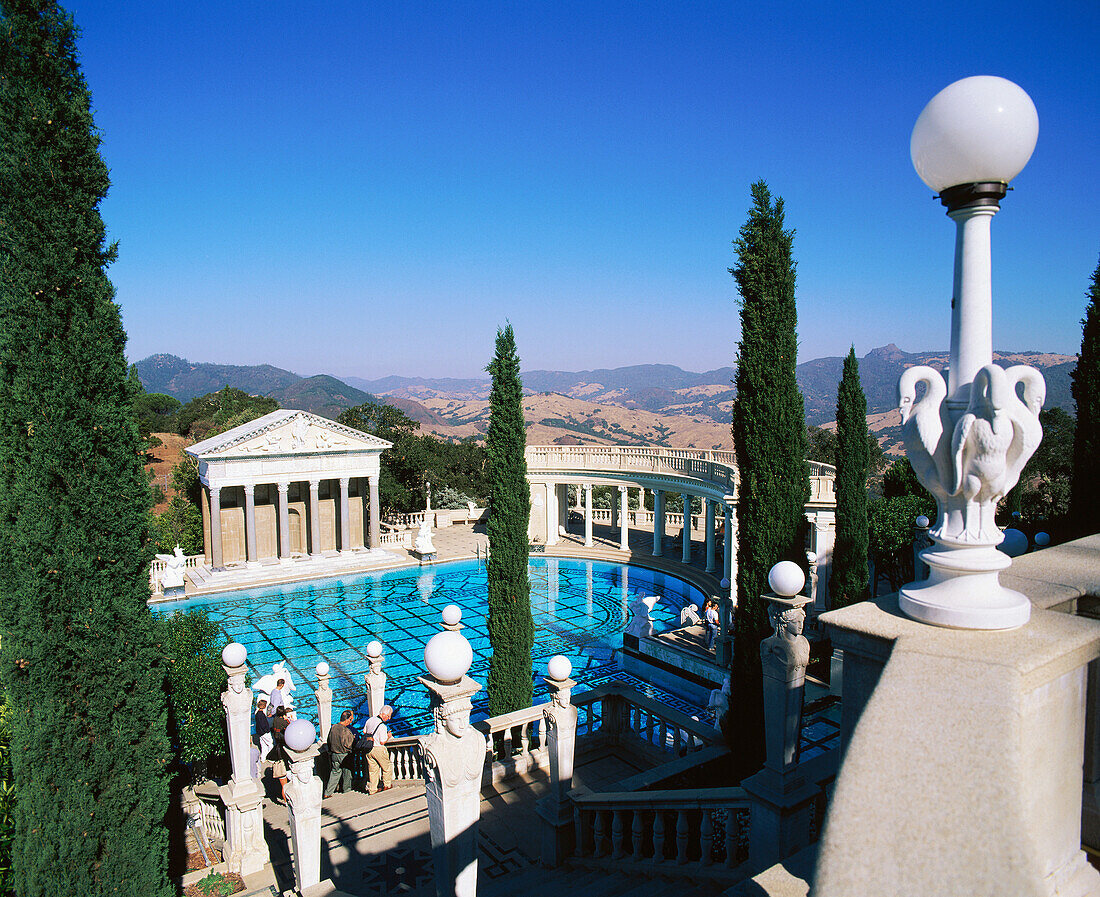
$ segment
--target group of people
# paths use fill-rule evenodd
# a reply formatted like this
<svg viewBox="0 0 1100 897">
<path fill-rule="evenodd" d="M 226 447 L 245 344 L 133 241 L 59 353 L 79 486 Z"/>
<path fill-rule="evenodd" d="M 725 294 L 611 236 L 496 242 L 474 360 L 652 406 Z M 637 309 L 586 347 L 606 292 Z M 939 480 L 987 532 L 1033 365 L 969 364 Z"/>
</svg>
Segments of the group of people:
<svg viewBox="0 0 1100 897">
<path fill-rule="evenodd" d="M 365 751 L 367 766 L 367 794 L 388 790 L 393 787 L 393 768 L 385 745 L 391 739 L 388 724 L 394 709 L 387 705 L 364 723 L 360 734 L 353 729 L 354 713 L 346 709 L 341 715 L 340 722 L 329 730 L 327 741 L 330 769 L 323 796 L 328 798 L 338 787 L 345 792 L 351 790 L 352 776 L 350 758 L 356 750 Z M 276 802 L 285 805 L 289 760 L 285 745 L 285 731 L 293 717 L 283 695 L 285 680 L 280 678 L 268 698 L 259 697 L 255 714 L 255 740 L 260 744 L 253 754 L 253 775 L 258 777 L 260 763 L 267 761 L 272 762 L 272 775 L 279 784 L 280 795 Z"/>
<path fill-rule="evenodd" d="M 710 598 L 705 601 L 702 616 L 699 615 L 697 604 L 688 604 L 681 610 L 680 626 L 697 625 L 705 625 L 705 647 L 708 651 L 714 650 L 720 626 L 720 618 L 717 599 Z"/>
</svg>

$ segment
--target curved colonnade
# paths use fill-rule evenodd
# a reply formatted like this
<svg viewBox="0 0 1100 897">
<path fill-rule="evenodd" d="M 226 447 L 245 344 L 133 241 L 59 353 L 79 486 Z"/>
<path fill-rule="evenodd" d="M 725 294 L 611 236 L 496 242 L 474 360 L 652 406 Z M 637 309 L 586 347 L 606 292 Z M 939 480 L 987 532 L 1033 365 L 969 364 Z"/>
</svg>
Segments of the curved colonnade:
<svg viewBox="0 0 1100 897">
<path fill-rule="evenodd" d="M 584 545 L 591 548 L 596 517 L 608 518 L 592 506 L 592 489 L 598 486 L 618 487 L 619 497 L 610 510 L 611 529 L 619 531 L 619 551 L 630 552 L 629 532 L 632 528 L 652 531 L 652 555 L 662 556 L 667 525 L 680 523 L 682 562 L 690 562 L 693 531 L 705 544 L 707 571 L 735 583 L 737 574 L 738 480 L 734 452 L 727 451 L 598 445 L 564 446 L 527 446 L 526 451 L 527 475 L 531 490 L 530 539 L 553 547 L 565 531 L 569 510 L 566 491 L 570 485 L 578 486 L 578 499 L 583 493 Z M 825 610 L 835 528 L 834 466 L 810 461 L 810 498 L 805 510 L 810 532 L 806 550 L 812 592 L 817 609 Z M 666 514 L 665 494 L 679 492 L 687 509 L 693 496 L 702 499 L 702 514 Z M 718 531 L 716 517 L 724 517 L 720 574 L 718 567 Z M 628 509 L 631 489 L 640 489 L 638 509 Z M 653 511 L 644 511 L 644 491 L 653 492 Z"/>
</svg>

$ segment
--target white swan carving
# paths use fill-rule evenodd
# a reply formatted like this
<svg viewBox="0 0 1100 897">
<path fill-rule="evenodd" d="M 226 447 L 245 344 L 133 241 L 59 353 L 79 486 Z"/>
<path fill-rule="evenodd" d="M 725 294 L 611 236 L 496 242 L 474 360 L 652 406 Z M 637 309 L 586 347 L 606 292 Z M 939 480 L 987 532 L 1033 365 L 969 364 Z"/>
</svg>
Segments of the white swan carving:
<svg viewBox="0 0 1100 897">
<path fill-rule="evenodd" d="M 1008 411 L 1013 423 L 1014 437 L 1006 458 L 1006 479 L 1007 489 L 1013 488 L 1019 480 L 1022 470 L 1042 440 L 1043 433 L 1039 415 L 1045 400 L 1046 391 L 1045 380 L 1039 371 L 1027 365 L 1016 365 L 1005 369 L 1006 382 L 1010 391 Z M 1016 386 L 1023 383 L 1023 399 L 1019 397 Z"/>
<path fill-rule="evenodd" d="M 1013 445 L 1016 425 L 1010 412 L 1012 403 L 1019 403 L 1003 369 L 994 365 L 987 365 L 978 371 L 971 386 L 969 405 L 965 414 L 958 421 L 953 432 L 952 451 L 955 468 L 955 477 L 952 492 L 961 493 L 965 500 L 963 541 L 999 542 L 1001 536 L 995 525 L 994 514 L 997 502 L 1011 486 L 1007 477 L 1008 455 Z"/>
<path fill-rule="evenodd" d="M 902 433 L 907 455 L 919 481 L 937 500 L 942 520 L 948 495 L 954 491 L 950 444 L 951 425 L 945 401 L 947 391 L 946 384 L 941 374 L 933 368 L 922 365 L 908 368 L 902 374 L 898 384 L 898 406 L 902 421 Z M 918 400 L 916 386 L 922 382 L 926 384 L 925 394 Z"/>
</svg>

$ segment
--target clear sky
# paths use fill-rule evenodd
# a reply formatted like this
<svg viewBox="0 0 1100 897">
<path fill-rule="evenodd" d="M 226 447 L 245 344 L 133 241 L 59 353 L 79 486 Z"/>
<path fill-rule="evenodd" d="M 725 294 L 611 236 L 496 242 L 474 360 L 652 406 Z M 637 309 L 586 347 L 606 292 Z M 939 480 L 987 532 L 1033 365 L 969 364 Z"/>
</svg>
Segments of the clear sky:
<svg viewBox="0 0 1100 897">
<path fill-rule="evenodd" d="M 1072 353 L 1078 350 L 1085 292 L 1100 251 L 1100 63 L 1100 3 L 1035 3 L 535 2 L 182 3 L 70 0 L 113 187 L 101 210 L 121 253 L 110 271 L 128 330 L 131 361 L 160 351 L 217 363 L 271 363 L 303 374 L 477 376 L 491 357 L 496 327 L 511 319 L 524 367 L 573 370 L 662 361 L 698 371 L 733 363 L 739 331 L 732 241 L 747 216 L 750 182 L 762 178 L 784 199 L 798 264 L 800 360 L 894 343 L 910 351 L 948 347 L 954 226 L 911 168 L 908 136 L 923 105 L 948 82 L 977 73 L 1013 79 L 1032 95 L 1041 119 L 1038 147 L 993 222 L 995 347 Z"/>
</svg>

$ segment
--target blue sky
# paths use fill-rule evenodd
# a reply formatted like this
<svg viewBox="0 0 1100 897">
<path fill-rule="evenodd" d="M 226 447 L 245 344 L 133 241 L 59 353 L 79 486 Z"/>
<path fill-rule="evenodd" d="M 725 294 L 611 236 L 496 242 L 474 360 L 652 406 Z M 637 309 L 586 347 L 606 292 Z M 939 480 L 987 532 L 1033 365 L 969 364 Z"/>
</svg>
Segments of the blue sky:
<svg viewBox="0 0 1100 897">
<path fill-rule="evenodd" d="M 954 226 L 911 168 L 908 136 L 923 105 L 947 83 L 972 74 L 999 74 L 1024 86 L 1039 109 L 1039 146 L 993 222 L 995 346 L 1075 353 L 1088 283 L 1100 253 L 1098 3 L 893 4 L 563 2 L 499 3 L 127 3 L 75 0 L 68 6 L 83 32 L 80 48 L 113 187 L 101 210 L 121 255 L 110 271 L 128 330 L 131 361 L 160 351 L 220 363 L 271 363 L 303 374 L 477 376 L 491 356 L 496 327 L 512 320 L 524 368 L 583 369 L 662 361 L 698 371 L 733 363 L 739 331 L 732 242 L 748 211 L 750 183 L 762 177 L 786 201 L 787 225 L 796 229 L 801 360 L 894 343 L 909 351 L 947 348 Z"/>
</svg>

